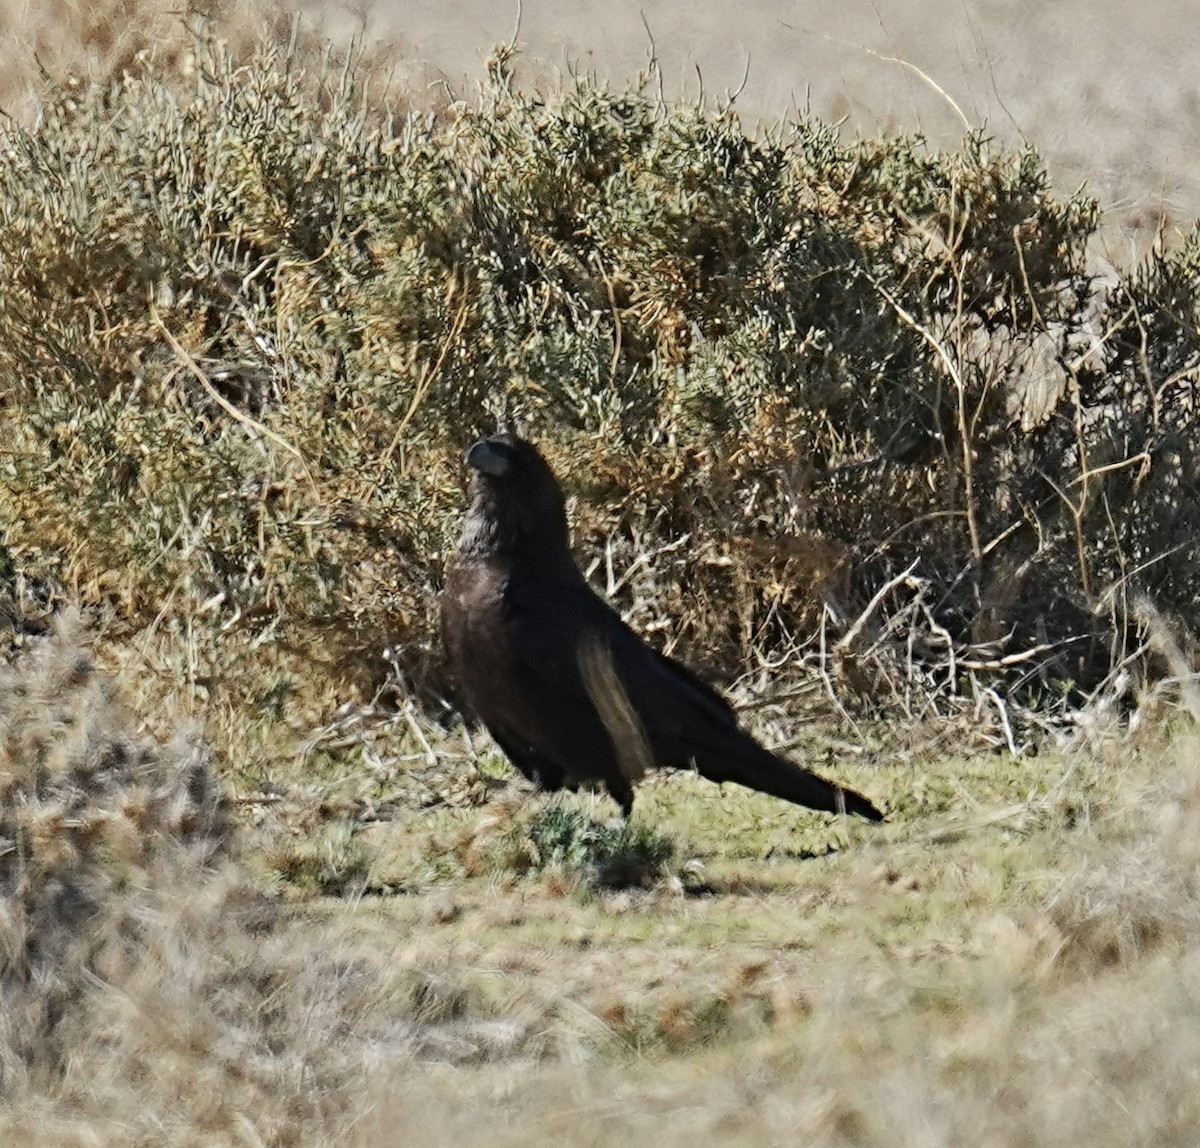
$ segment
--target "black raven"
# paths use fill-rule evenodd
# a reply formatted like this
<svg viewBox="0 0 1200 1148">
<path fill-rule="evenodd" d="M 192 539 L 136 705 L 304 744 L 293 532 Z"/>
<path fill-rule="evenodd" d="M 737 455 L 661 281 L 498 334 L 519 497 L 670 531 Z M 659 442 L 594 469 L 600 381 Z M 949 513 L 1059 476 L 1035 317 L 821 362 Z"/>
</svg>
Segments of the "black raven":
<svg viewBox="0 0 1200 1148">
<path fill-rule="evenodd" d="M 512 762 L 540 788 L 551 790 L 601 782 L 626 814 L 632 811 L 634 782 L 651 766 L 693 768 L 711 781 L 737 783 L 811 808 L 881 820 L 883 815 L 862 795 L 833 784 L 766 750 L 741 728 L 732 709 L 715 691 L 679 663 L 649 648 L 589 586 L 571 556 L 563 493 L 552 470 L 532 443 L 502 432 L 473 444 L 464 459 L 472 471 L 471 501 L 443 597 L 443 636 L 467 709 L 480 719 Z"/>
</svg>

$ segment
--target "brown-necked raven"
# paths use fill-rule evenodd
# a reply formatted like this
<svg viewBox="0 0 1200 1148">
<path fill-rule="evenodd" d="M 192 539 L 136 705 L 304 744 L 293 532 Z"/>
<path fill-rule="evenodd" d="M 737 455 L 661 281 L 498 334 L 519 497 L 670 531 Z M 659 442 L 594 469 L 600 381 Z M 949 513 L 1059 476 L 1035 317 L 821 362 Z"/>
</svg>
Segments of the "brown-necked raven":
<svg viewBox="0 0 1200 1148">
<path fill-rule="evenodd" d="M 693 768 L 714 782 L 734 782 L 811 808 L 881 820 L 883 815 L 862 795 L 833 784 L 766 750 L 741 728 L 732 709 L 715 691 L 679 663 L 649 648 L 590 587 L 571 556 L 563 493 L 551 469 L 532 443 L 502 432 L 473 444 L 464 459 L 472 471 L 471 501 L 455 557 L 448 572 L 443 601 L 443 635 L 467 709 L 480 719 L 512 762 L 540 788 L 551 790 L 601 782 L 628 816 L 633 804 L 632 784 L 651 766 Z"/>
</svg>

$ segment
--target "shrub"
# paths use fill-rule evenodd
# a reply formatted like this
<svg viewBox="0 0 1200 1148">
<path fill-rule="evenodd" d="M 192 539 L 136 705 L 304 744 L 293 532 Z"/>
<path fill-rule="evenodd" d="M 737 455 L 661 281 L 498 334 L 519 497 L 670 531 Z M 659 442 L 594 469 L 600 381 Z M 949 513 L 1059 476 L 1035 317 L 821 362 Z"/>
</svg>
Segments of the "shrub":
<svg viewBox="0 0 1200 1148">
<path fill-rule="evenodd" d="M 1098 210 L 1086 196 L 1055 197 L 1036 152 L 1003 152 L 976 133 L 956 152 L 932 153 L 915 137 L 841 143 L 834 128 L 810 120 L 750 135 L 731 114 L 671 105 L 581 79 L 553 97 L 513 90 L 499 68 L 476 106 L 387 119 L 360 98 L 353 69 L 334 77 L 271 48 L 245 64 L 203 45 L 191 79 L 136 77 L 49 109 L 38 129 L 4 128 L 0 199 L 0 359 L 6 407 L 0 511 L 21 568 L 55 576 L 87 601 L 118 605 L 133 631 L 152 622 L 186 628 L 206 679 L 253 703 L 262 668 L 323 706 L 352 686 L 371 694 L 390 670 L 379 652 L 389 645 L 408 690 L 429 701 L 443 690 L 435 602 L 462 495 L 457 456 L 472 437 L 504 420 L 539 437 L 572 494 L 579 552 L 605 555 L 608 589 L 629 617 L 719 674 L 734 675 L 755 657 L 806 669 L 829 625 L 840 689 L 887 706 L 914 681 L 954 696 L 990 682 L 1028 702 L 1092 689 L 1127 651 L 1135 624 L 1112 602 L 1147 592 L 1163 612 L 1195 627 L 1190 378 L 1195 360 L 1195 243 L 1135 273 L 1109 296 L 1098 293 L 1084 265 Z"/>
<path fill-rule="evenodd" d="M 0 1089 L 22 1060 L 58 1067 L 58 1027 L 107 964 L 138 948 L 144 934 L 142 892 L 166 873 L 180 879 L 203 870 L 225 850 L 229 836 L 224 803 L 201 749 L 183 743 L 157 748 L 136 737 L 110 683 L 83 650 L 69 618 L 16 661 L 0 670 L 0 963 L 0 985 L 5 1001 L 0 1038 Z"/>
</svg>

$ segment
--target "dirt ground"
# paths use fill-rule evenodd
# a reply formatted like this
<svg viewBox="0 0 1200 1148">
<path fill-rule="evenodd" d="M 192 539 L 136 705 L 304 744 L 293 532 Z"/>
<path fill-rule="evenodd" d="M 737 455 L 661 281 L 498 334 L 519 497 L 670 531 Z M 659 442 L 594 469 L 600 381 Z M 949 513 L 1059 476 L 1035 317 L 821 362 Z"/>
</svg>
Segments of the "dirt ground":
<svg viewBox="0 0 1200 1148">
<path fill-rule="evenodd" d="M 436 87 L 469 92 L 493 44 L 512 39 L 520 10 L 518 41 L 523 53 L 517 78 L 543 82 L 575 65 L 622 84 L 646 67 L 653 41 L 667 96 L 719 98 L 737 92 L 736 105 L 747 118 L 776 120 L 806 108 L 822 117 L 844 120 L 847 131 L 920 130 L 936 145 L 954 145 L 965 124 L 983 124 L 1004 142 L 1030 141 L 1047 157 L 1057 186 L 1066 191 L 1085 181 L 1104 206 L 1112 261 L 1127 264 L 1162 228 L 1187 229 L 1200 214 L 1200 26 L 1187 0 L 1141 5 L 1079 0 L 936 0 L 918 5 L 898 0 L 853 0 L 840 6 L 793 0 L 750 0 L 740 5 L 708 0 L 522 0 L 381 0 L 300 0 L 311 9 L 319 7 L 341 33 L 364 27 L 367 38 L 393 40 L 401 46 L 398 73 Z"/>
</svg>

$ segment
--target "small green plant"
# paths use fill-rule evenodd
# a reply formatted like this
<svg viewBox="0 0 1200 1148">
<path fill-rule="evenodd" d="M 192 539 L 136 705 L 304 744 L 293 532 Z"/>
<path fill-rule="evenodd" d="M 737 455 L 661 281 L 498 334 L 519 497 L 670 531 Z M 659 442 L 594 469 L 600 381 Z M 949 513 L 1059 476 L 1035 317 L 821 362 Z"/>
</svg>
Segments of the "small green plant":
<svg viewBox="0 0 1200 1148">
<path fill-rule="evenodd" d="M 526 831 L 533 853 L 533 869 L 541 871 L 554 868 L 582 873 L 590 883 L 603 888 L 615 888 L 650 885 L 662 875 L 676 851 L 675 842 L 654 827 L 629 820 L 598 822 L 579 809 L 555 800 L 539 812 Z"/>
</svg>

